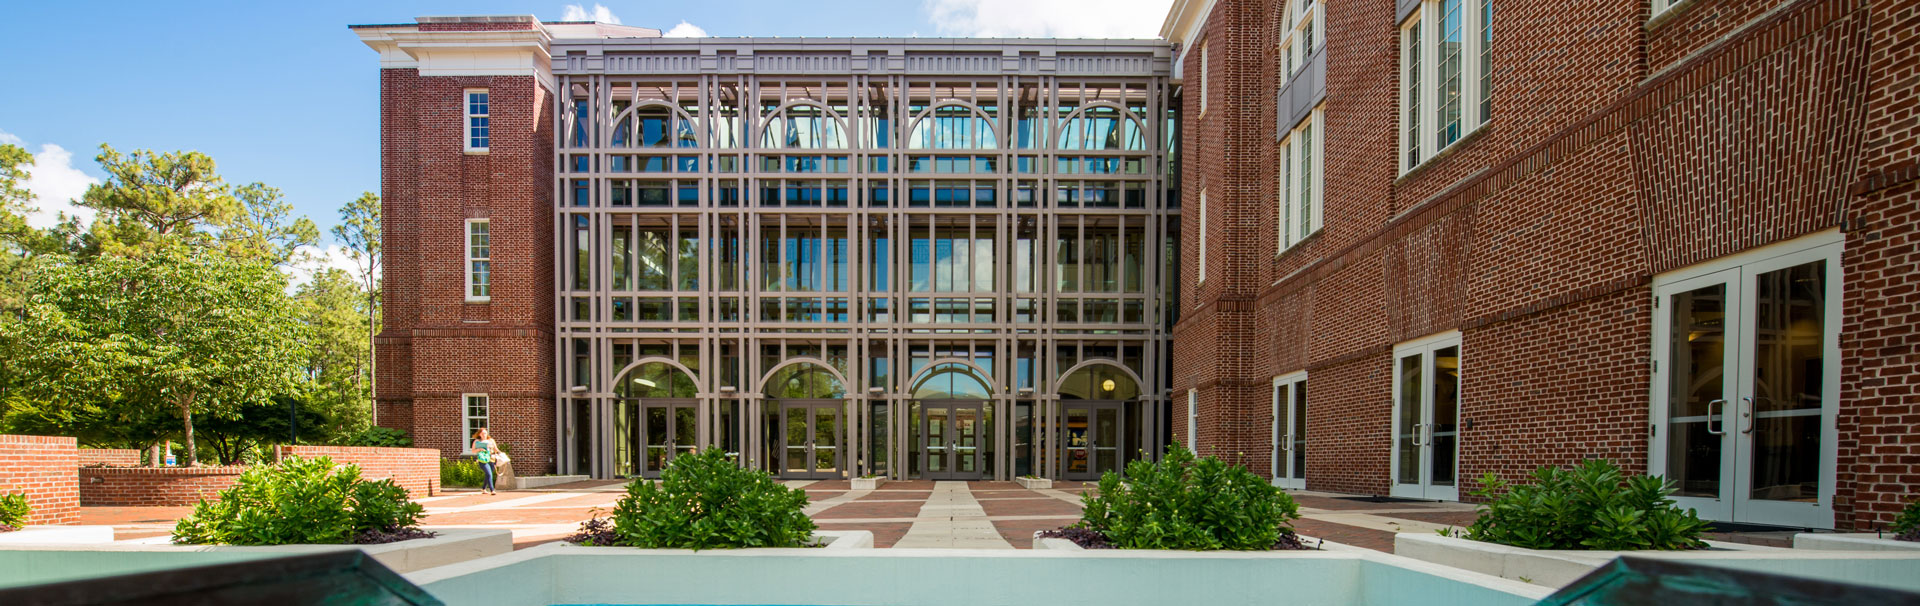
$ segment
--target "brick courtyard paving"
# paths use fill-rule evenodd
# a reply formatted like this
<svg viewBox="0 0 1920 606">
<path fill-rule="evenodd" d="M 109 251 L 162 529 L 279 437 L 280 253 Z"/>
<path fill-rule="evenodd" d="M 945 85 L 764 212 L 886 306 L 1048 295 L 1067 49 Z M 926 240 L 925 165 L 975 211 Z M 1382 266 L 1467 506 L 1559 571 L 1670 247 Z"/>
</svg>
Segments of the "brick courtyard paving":
<svg viewBox="0 0 1920 606">
<path fill-rule="evenodd" d="M 901 547 L 1029 549 L 1033 532 L 1073 524 L 1080 514 L 1080 494 L 1095 487 L 1090 483 L 1056 482 L 1053 489 L 1029 490 L 1011 482 L 893 481 L 871 491 L 853 491 L 849 481 L 786 481 L 787 485 L 807 491 L 811 503 L 807 511 L 823 530 L 870 530 L 878 548 Z M 428 508 L 424 526 L 505 528 L 514 531 L 516 549 L 561 540 L 594 514 L 608 514 L 624 491 L 621 481 L 584 481 L 533 490 L 504 491 L 494 496 L 457 488 L 418 501 Z M 1466 525 L 1474 518 L 1471 504 L 1384 500 L 1316 492 L 1292 491 L 1305 516 L 1295 524 L 1301 535 L 1390 553 L 1395 532 L 1434 532 L 1437 528 Z M 114 525 L 119 541 L 168 535 L 177 519 L 191 512 L 192 507 L 82 507 L 81 524 Z"/>
</svg>

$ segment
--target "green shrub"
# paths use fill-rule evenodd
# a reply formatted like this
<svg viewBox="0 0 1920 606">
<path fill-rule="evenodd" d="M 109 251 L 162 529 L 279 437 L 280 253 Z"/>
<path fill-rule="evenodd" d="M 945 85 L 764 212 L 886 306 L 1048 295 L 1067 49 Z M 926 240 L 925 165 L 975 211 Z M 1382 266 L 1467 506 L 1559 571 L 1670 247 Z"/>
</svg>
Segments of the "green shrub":
<svg viewBox="0 0 1920 606">
<path fill-rule="evenodd" d="M 341 444 L 348 446 L 371 447 L 411 447 L 413 442 L 405 431 L 390 428 L 374 426 L 356 433 L 344 439 Z"/>
<path fill-rule="evenodd" d="M 480 487 L 484 481 L 484 472 L 477 461 L 473 459 L 451 459 L 443 458 L 440 465 L 441 485 L 445 487 Z"/>
<path fill-rule="evenodd" d="M 765 472 L 740 468 L 725 452 L 717 449 L 676 457 L 662 473 L 659 481 L 634 479 L 612 513 L 613 531 L 617 544 L 631 547 L 703 549 L 758 547 L 799 547 L 809 540 L 816 526 L 802 511 L 809 501 L 803 491 L 786 488 Z"/>
<path fill-rule="evenodd" d="M 1896 539 L 1908 541 L 1920 541 L 1920 498 L 1908 504 L 1893 522 L 1892 528 Z"/>
<path fill-rule="evenodd" d="M 335 466 L 328 457 L 309 459 L 290 457 L 277 464 L 254 466 L 243 473 L 232 487 L 221 492 L 219 501 L 199 501 L 192 514 L 178 521 L 173 533 L 174 544 L 279 545 L 287 544 L 345 544 L 363 533 L 413 529 L 424 508 L 408 499 L 405 491 L 390 481 L 367 482 L 360 479 L 357 465 Z"/>
<path fill-rule="evenodd" d="M 20 493 L 16 494 L 0 494 L 0 532 L 16 530 L 24 527 L 31 513 L 31 506 L 25 494 Z"/>
<path fill-rule="evenodd" d="M 1097 493 L 1084 494 L 1081 527 L 1103 534 L 1114 547 L 1125 549 L 1226 550 L 1265 550 L 1296 543 L 1291 523 L 1299 517 L 1298 506 L 1289 495 L 1239 465 L 1228 465 L 1215 457 L 1198 458 L 1176 442 L 1158 464 L 1138 459 L 1127 466 L 1125 479 L 1110 470 L 1101 477 Z"/>
<path fill-rule="evenodd" d="M 1533 472 L 1534 484 L 1510 485 L 1489 473 L 1480 480 L 1481 488 L 1472 494 L 1488 500 L 1479 507 L 1479 517 L 1467 530 L 1464 538 L 1533 549 L 1614 550 L 1677 550 L 1705 548 L 1700 536 L 1708 525 L 1691 510 L 1678 507 L 1670 497 L 1672 490 L 1659 476 L 1626 477 L 1610 460 L 1588 460 L 1573 469 L 1542 467 Z"/>
</svg>

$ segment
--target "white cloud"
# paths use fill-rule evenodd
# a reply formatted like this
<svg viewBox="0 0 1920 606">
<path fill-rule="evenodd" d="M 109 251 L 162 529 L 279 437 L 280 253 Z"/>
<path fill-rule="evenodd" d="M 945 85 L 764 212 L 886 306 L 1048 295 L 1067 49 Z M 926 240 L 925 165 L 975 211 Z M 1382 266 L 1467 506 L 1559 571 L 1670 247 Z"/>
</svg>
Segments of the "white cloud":
<svg viewBox="0 0 1920 606">
<path fill-rule="evenodd" d="M 74 205 L 72 201 L 82 198 L 89 187 L 101 181 L 73 167 L 73 153 L 58 145 L 44 142 L 34 154 L 34 163 L 25 168 L 28 176 L 23 186 L 36 198 L 29 203 L 37 209 L 26 217 L 29 224 L 43 229 L 57 224 L 60 213 L 81 217 L 83 223 L 90 223 L 95 213 L 91 210 Z M 25 147 L 26 143 L 18 136 L 0 130 L 0 142 Z"/>
<path fill-rule="evenodd" d="M 686 37 L 708 37 L 708 33 L 704 29 L 683 20 L 679 24 L 668 30 L 663 35 L 663 37 L 671 38 Z"/>
<path fill-rule="evenodd" d="M 606 6 L 596 3 L 590 11 L 580 4 L 565 5 L 563 21 L 592 21 L 610 24 L 617 24 L 621 23 L 620 19 Z"/>
<path fill-rule="evenodd" d="M 324 269 L 332 268 L 346 271 L 355 283 L 359 283 L 360 266 L 353 261 L 345 246 L 336 244 L 323 247 L 311 246 L 302 246 L 296 252 L 295 261 L 282 267 L 282 271 L 288 275 L 290 288 L 297 287 L 310 281 L 313 275 Z M 382 272 L 376 271 L 376 281 Z"/>
<path fill-rule="evenodd" d="M 1133 38 L 1156 38 L 1173 0 L 924 0 L 922 8 L 940 35 L 958 37 L 990 37 Z"/>
</svg>

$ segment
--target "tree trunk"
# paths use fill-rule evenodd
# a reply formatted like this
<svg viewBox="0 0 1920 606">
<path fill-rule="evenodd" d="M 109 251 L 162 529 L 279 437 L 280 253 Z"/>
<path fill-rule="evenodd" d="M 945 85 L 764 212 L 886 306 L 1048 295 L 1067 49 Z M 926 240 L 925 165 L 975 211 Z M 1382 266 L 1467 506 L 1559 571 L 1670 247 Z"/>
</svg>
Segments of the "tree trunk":
<svg viewBox="0 0 1920 606">
<path fill-rule="evenodd" d="M 184 462 L 187 467 L 197 467 L 196 451 L 191 412 L 191 404 L 195 394 L 190 392 L 182 397 L 178 402 L 183 420 L 185 437 L 184 441 L 186 450 Z"/>
</svg>

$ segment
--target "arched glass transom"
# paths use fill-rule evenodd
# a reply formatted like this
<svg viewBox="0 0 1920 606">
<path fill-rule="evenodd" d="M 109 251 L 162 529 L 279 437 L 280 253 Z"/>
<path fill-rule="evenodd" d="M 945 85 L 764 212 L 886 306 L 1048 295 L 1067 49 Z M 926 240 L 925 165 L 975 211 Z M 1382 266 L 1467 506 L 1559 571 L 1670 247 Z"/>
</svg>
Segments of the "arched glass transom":
<svg viewBox="0 0 1920 606">
<path fill-rule="evenodd" d="M 984 399 L 990 396 L 991 390 L 988 382 L 973 368 L 963 364 L 950 362 L 937 365 L 914 387 L 913 394 L 914 399 Z"/>
<path fill-rule="evenodd" d="M 767 382 L 765 395 L 770 398 L 781 399 L 837 399 L 846 397 L 845 387 L 833 374 L 824 367 L 811 363 L 800 363 L 780 368 Z"/>
<path fill-rule="evenodd" d="M 1139 398 L 1139 389 L 1137 384 L 1126 372 L 1115 366 L 1104 364 L 1095 364 L 1081 368 L 1062 380 L 1059 389 L 1061 398 L 1067 400 L 1132 400 Z"/>
<path fill-rule="evenodd" d="M 694 381 L 686 373 L 675 367 L 664 362 L 657 361 L 640 364 L 621 376 L 614 384 L 614 392 L 617 397 L 628 398 L 696 398 L 697 391 Z"/>
<path fill-rule="evenodd" d="M 762 146 L 768 148 L 805 149 L 844 149 L 849 146 L 842 121 L 822 106 L 806 104 L 796 104 L 785 108 L 775 113 L 768 119 L 762 139 Z"/>
<path fill-rule="evenodd" d="M 910 149 L 990 149 L 998 146 L 992 121 L 969 107 L 962 105 L 943 105 L 933 109 L 916 123 L 908 141 Z"/>
</svg>

